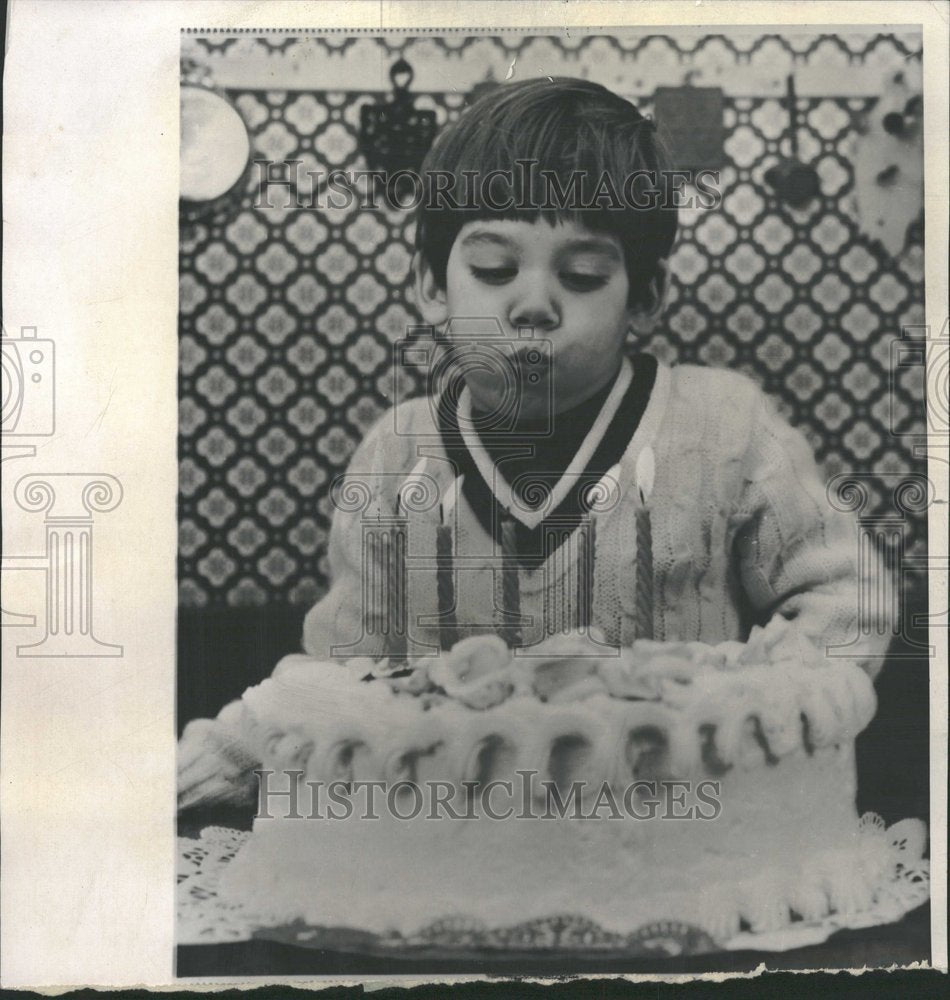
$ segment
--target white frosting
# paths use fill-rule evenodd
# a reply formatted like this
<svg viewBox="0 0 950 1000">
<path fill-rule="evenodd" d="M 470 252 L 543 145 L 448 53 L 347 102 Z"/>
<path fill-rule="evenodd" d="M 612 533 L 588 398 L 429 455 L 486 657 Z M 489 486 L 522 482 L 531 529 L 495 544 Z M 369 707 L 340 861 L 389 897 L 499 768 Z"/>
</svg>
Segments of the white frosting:
<svg viewBox="0 0 950 1000">
<path fill-rule="evenodd" d="M 877 862 L 857 852 L 853 740 L 874 714 L 874 691 L 865 673 L 853 665 L 749 665 L 744 647 L 635 643 L 631 650 L 612 652 L 574 635 L 514 656 L 494 637 L 465 640 L 450 653 L 418 665 L 409 695 L 404 678 L 366 680 L 367 664 L 321 664 L 306 657 L 288 658 L 274 677 L 244 694 L 244 707 L 268 769 L 301 769 L 305 780 L 355 779 L 468 781 L 511 780 L 519 770 L 532 770 L 566 788 L 574 779 L 622 790 L 636 779 L 719 779 L 722 811 L 716 820 L 616 819 L 396 819 L 383 811 L 379 820 L 258 819 L 250 844 L 229 868 L 221 890 L 226 899 L 268 899 L 274 918 L 407 934 L 454 912 L 498 927 L 560 912 L 580 913 L 608 929 L 626 932 L 655 919 L 678 919 L 701 926 L 720 940 L 738 932 L 741 919 L 758 931 L 784 926 L 792 912 L 807 918 L 864 907 Z"/>
<path fill-rule="evenodd" d="M 653 920 L 674 919 L 702 926 L 716 937 L 731 937 L 744 919 L 754 930 L 771 930 L 789 923 L 791 909 L 802 916 L 822 916 L 831 911 L 850 912 L 863 905 L 860 887 L 874 884 L 854 852 L 856 823 L 853 805 L 853 758 L 849 748 L 829 748 L 810 756 L 800 751 L 768 771 L 734 771 L 722 780 L 723 813 L 716 820 L 622 819 L 398 820 L 381 811 L 380 820 L 258 820 L 249 846 L 232 862 L 220 891 L 225 897 L 268 901 L 274 919 L 289 921 L 300 917 L 312 923 L 410 935 L 436 919 L 458 913 L 498 928 L 556 913 L 577 913 L 612 931 L 629 931 Z"/>
<path fill-rule="evenodd" d="M 375 771 L 386 773 L 391 760 L 441 747 L 459 748 L 447 757 L 443 779 L 460 783 L 471 749 L 492 740 L 514 748 L 519 767 L 543 770 L 553 744 L 581 734 L 590 746 L 589 780 L 629 781 L 633 774 L 623 764 L 631 734 L 650 728 L 670 759 L 667 773 L 682 779 L 714 775 L 724 766 L 762 766 L 802 749 L 811 750 L 853 740 L 872 718 L 876 705 L 872 682 L 856 665 L 728 668 L 718 652 L 694 643 L 675 646 L 644 642 L 616 655 L 592 654 L 590 645 L 579 650 L 577 640 L 567 639 L 565 657 L 543 653 L 515 658 L 495 636 L 465 639 L 447 657 L 435 658 L 414 675 L 417 689 L 428 683 L 431 695 L 414 696 L 399 689 L 407 680 L 365 680 L 364 664 L 359 669 L 300 656 L 285 659 L 275 676 L 244 694 L 244 705 L 258 734 L 262 756 L 272 753 L 272 737 L 295 733 L 298 744 L 311 747 L 309 763 L 297 757 L 314 777 L 335 772 L 340 754 L 353 747 L 363 748 Z"/>
</svg>

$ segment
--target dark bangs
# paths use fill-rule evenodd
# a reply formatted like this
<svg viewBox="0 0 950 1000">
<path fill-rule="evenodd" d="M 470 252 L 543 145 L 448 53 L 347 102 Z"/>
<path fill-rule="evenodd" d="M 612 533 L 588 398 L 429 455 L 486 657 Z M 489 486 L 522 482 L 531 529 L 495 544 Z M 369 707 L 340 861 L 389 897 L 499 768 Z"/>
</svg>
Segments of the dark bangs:
<svg viewBox="0 0 950 1000">
<path fill-rule="evenodd" d="M 416 214 L 416 247 L 444 289 L 448 257 L 457 235 L 466 223 L 482 219 L 573 221 L 593 231 L 615 236 L 623 248 L 633 304 L 641 302 L 661 260 L 670 254 L 677 228 L 676 209 L 664 205 L 664 176 L 671 168 L 651 123 L 633 105 L 598 84 L 570 78 L 545 78 L 500 86 L 477 101 L 437 137 L 422 166 L 422 198 Z"/>
</svg>

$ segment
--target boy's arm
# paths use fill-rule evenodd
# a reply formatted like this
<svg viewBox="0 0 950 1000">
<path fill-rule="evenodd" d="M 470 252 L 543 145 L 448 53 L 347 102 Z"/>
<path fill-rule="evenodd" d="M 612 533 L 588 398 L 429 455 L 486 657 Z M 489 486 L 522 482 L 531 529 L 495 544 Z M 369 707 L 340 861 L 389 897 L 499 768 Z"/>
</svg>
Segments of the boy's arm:
<svg viewBox="0 0 950 1000">
<path fill-rule="evenodd" d="M 765 394 L 759 394 L 752 423 L 752 438 L 743 460 L 744 483 L 739 512 L 741 526 L 737 538 L 742 584 L 760 619 L 768 619 L 764 636 L 767 646 L 770 632 L 778 642 L 769 659 L 787 657 L 831 664 L 848 660 L 859 663 L 873 678 L 879 671 L 891 639 L 888 572 L 879 553 L 862 544 L 854 517 L 834 509 L 807 440 L 781 417 Z"/>
<path fill-rule="evenodd" d="M 371 618 L 380 610 L 369 606 L 364 592 L 364 580 L 372 578 L 366 565 L 372 554 L 363 543 L 363 521 L 375 512 L 385 515 L 394 513 L 395 484 L 396 476 L 387 476 L 383 467 L 383 436 L 378 424 L 353 456 L 342 485 L 333 491 L 333 512 L 327 552 L 331 586 L 327 593 L 306 615 L 303 628 L 303 647 L 306 653 L 324 660 L 355 655 L 381 658 L 386 652 L 380 627 L 367 628 Z"/>
<path fill-rule="evenodd" d="M 393 460 L 392 447 L 387 445 L 386 428 L 392 424 L 388 413 L 370 431 L 352 457 L 342 488 L 334 491 L 338 499 L 334 502 L 328 550 L 331 585 L 329 591 L 307 614 L 304 625 L 303 646 L 317 668 L 327 659 L 352 655 L 380 657 L 385 653 L 380 628 L 364 629 L 367 616 L 375 611 L 364 608 L 363 592 L 364 554 L 362 542 L 362 521 L 366 505 L 381 504 L 383 514 L 389 499 L 385 488 L 394 478 L 384 474 L 383 462 Z M 178 748 L 178 807 L 253 801 L 255 789 L 253 770 L 261 761 L 261 748 L 256 745 L 254 729 L 240 699 L 226 705 L 214 720 L 196 718 L 185 727 Z M 350 654 L 338 649 L 359 641 L 361 645 Z M 278 663 L 274 676 L 281 671 Z"/>
</svg>

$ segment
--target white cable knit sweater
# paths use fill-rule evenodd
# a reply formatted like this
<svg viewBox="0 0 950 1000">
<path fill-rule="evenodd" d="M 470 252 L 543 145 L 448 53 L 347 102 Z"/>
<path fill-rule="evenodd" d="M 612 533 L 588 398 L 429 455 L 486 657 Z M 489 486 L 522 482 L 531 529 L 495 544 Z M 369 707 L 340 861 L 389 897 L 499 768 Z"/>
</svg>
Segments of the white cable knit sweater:
<svg viewBox="0 0 950 1000">
<path fill-rule="evenodd" d="M 649 444 L 655 455 L 655 485 L 651 501 L 656 640 L 746 641 L 752 626 L 773 624 L 778 644 L 768 657 L 778 670 L 789 659 L 831 666 L 845 656 L 876 675 L 890 641 L 890 621 L 859 621 L 860 588 L 876 586 L 873 578 L 858 583 L 859 536 L 854 519 L 833 509 L 808 444 L 782 418 L 756 384 L 741 374 L 692 366 L 660 367 L 648 406 L 615 473 L 620 486 L 613 507 L 597 515 L 593 589 L 593 622 L 611 644 L 628 644 L 636 636 L 635 603 L 636 550 L 634 469 L 641 450 Z M 433 555 L 440 503 L 454 478 L 427 398 L 405 402 L 379 420 L 353 455 L 334 515 L 329 542 L 331 590 L 306 616 L 303 646 L 314 658 L 387 655 L 380 620 L 378 567 L 367 565 L 364 526 L 393 515 L 411 472 L 423 493 L 435 484 L 437 502 L 409 512 L 409 621 L 438 612 Z M 495 630 L 500 592 L 492 541 L 460 494 L 454 513 L 457 577 L 458 620 L 461 636 Z M 534 618 L 535 634 L 525 629 L 526 644 L 541 639 L 540 628 L 567 629 L 576 587 L 574 546 L 564 545 L 540 569 L 519 571 L 521 612 Z M 238 701 L 226 707 L 208 732 L 217 748 L 245 766 L 250 762 L 241 743 L 241 715 Z M 413 640 L 436 645 L 439 634 L 431 626 L 412 624 Z M 427 651 L 410 643 L 409 653 Z M 878 560 L 871 572 L 884 572 Z"/>
<path fill-rule="evenodd" d="M 642 448 L 651 445 L 656 459 L 655 488 L 650 502 L 653 538 L 656 638 L 661 640 L 744 641 L 751 627 L 779 616 L 796 625 L 789 633 L 808 642 L 795 655 L 823 658 L 826 648 L 861 641 L 842 651 L 876 674 L 890 637 L 887 621 L 866 622 L 859 637 L 858 533 L 854 519 L 833 509 L 809 447 L 752 381 L 736 373 L 693 366 L 660 366 L 649 404 L 619 466 L 619 502 L 597 516 L 593 620 L 611 643 L 626 644 L 634 639 L 635 511 L 634 467 Z M 306 615 L 304 650 L 321 658 L 352 643 L 360 655 L 386 655 L 377 622 L 364 626 L 380 612 L 365 595 L 363 522 L 395 514 L 397 493 L 426 454 L 423 478 L 432 477 L 441 496 L 453 478 L 426 398 L 403 403 L 396 421 L 391 411 L 371 430 L 351 461 L 346 482 L 362 492 L 359 510 L 336 509 L 330 536 L 331 591 Z M 479 624 L 461 631 L 463 635 L 492 630 L 494 587 L 478 575 L 492 573 L 493 542 L 462 498 L 457 505 L 456 551 L 476 564 L 458 574 L 458 622 Z M 575 590 L 573 547 L 568 546 L 538 569 L 519 572 L 522 612 L 555 629 L 571 625 L 557 616 Z M 436 502 L 426 512 L 409 513 L 410 559 L 410 621 L 436 613 L 435 529 L 440 513 Z M 437 631 L 414 625 L 412 635 L 422 642 L 437 643 Z"/>
</svg>

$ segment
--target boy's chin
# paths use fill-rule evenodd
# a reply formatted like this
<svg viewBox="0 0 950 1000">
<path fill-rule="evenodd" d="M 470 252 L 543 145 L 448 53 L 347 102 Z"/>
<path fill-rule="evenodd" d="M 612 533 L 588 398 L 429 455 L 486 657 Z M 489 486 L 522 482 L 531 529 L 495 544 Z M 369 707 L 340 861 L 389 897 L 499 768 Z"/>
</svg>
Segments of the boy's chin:
<svg viewBox="0 0 950 1000">
<path fill-rule="evenodd" d="M 564 386 L 559 383 L 556 391 L 551 391 L 549 386 L 543 385 L 534 390 L 521 387 L 516 394 L 506 395 L 498 390 L 497 383 L 481 386 L 469 378 L 466 383 L 470 392 L 472 410 L 475 415 L 488 419 L 495 417 L 505 426 L 513 427 L 520 423 L 533 424 L 542 421 L 549 421 L 558 413 L 572 408 L 584 402 L 592 393 L 588 384 L 577 386 Z"/>
<path fill-rule="evenodd" d="M 505 426 L 510 427 L 523 421 L 532 422 L 549 418 L 551 410 L 551 401 L 549 395 L 544 393 L 519 392 L 515 395 L 506 395 L 495 390 L 478 389 L 469 382 L 472 412 L 476 415 L 485 418 L 495 417 Z"/>
</svg>

